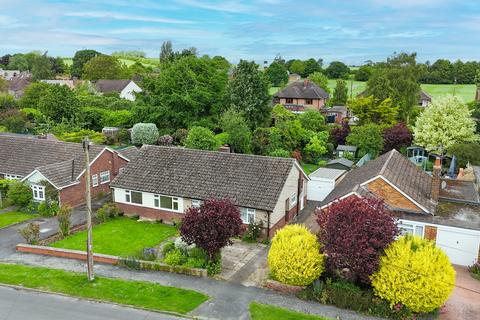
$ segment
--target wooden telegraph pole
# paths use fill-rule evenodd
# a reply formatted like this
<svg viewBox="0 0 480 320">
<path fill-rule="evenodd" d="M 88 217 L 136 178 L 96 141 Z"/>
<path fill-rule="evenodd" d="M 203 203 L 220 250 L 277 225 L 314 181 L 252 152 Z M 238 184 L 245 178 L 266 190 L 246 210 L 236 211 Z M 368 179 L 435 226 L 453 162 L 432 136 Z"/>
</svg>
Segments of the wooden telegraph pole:
<svg viewBox="0 0 480 320">
<path fill-rule="evenodd" d="M 90 187 L 91 189 L 89 158 L 89 152 L 90 142 L 87 136 L 83 141 L 83 147 L 85 154 L 85 172 L 86 192 L 87 218 L 87 276 L 89 281 L 94 281 L 93 264 L 93 254 L 92 250 L 93 246 L 92 239 L 92 219 L 91 200 L 91 196 Z"/>
</svg>

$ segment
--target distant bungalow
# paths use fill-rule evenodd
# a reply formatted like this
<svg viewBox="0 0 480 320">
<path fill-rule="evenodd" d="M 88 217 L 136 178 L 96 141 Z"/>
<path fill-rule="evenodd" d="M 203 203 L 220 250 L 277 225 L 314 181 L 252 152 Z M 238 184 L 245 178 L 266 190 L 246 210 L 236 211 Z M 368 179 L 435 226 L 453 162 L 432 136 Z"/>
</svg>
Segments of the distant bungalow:
<svg viewBox="0 0 480 320">
<path fill-rule="evenodd" d="M 323 89 L 308 79 L 304 79 L 303 81 L 296 81 L 291 83 L 286 87 L 278 92 L 274 96 L 274 103 L 281 104 L 289 110 L 295 113 L 302 113 L 309 109 L 320 111 L 325 105 L 330 95 Z"/>
</svg>

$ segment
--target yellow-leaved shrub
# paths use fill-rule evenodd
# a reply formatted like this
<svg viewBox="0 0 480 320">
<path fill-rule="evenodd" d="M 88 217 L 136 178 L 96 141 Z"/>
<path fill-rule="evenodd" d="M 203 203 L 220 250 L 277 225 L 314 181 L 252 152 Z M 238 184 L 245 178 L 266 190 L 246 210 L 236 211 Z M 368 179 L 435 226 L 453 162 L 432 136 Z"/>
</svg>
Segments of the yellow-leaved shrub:
<svg viewBox="0 0 480 320">
<path fill-rule="evenodd" d="M 453 290 L 455 281 L 455 271 L 446 254 L 431 241 L 410 235 L 406 235 L 393 242 L 385 251 L 384 255 L 380 259 L 380 269 L 371 276 L 373 289 L 376 295 L 386 300 L 393 306 L 400 303 L 406 306 L 412 311 L 425 313 L 433 311 L 443 305 Z"/>
<path fill-rule="evenodd" d="M 278 231 L 273 238 L 268 256 L 268 262 L 271 274 L 274 279 L 283 283 L 293 285 L 308 285 L 318 278 L 324 270 L 324 257 L 320 252 L 320 246 L 315 235 L 308 231 L 305 226 L 295 225 L 289 225 Z"/>
</svg>

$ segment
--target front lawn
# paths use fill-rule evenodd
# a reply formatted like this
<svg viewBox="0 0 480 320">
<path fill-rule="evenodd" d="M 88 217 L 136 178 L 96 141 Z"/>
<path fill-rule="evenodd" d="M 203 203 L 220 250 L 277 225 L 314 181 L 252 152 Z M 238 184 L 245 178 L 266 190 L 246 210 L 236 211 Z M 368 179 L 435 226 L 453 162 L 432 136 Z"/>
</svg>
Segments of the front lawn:
<svg viewBox="0 0 480 320">
<path fill-rule="evenodd" d="M 328 320 L 327 318 L 305 314 L 274 306 L 256 303 L 251 303 L 249 308 L 251 317 L 252 320 L 275 320 L 279 319 L 286 320 Z"/>
<path fill-rule="evenodd" d="M 1 213 L 0 216 L 0 228 L 3 228 L 13 224 L 25 221 L 39 217 L 39 215 L 12 211 L 14 212 Z"/>
<path fill-rule="evenodd" d="M 85 274 L 75 273 L 54 269 L 8 264 L 0 264 L 0 283 L 15 285 L 47 291 L 56 293 L 60 293 L 82 298 L 88 298 L 117 303 L 159 311 L 170 311 L 184 314 L 190 312 L 208 299 L 206 295 L 195 291 L 182 289 L 173 287 L 162 286 L 155 283 L 98 277 L 91 283 L 88 282 Z"/>
<path fill-rule="evenodd" d="M 176 229 L 172 226 L 158 223 L 144 222 L 136 221 L 130 218 L 124 217 L 118 217 L 93 227 L 93 252 L 125 257 L 138 255 L 144 248 L 154 247 L 168 238 L 176 234 Z M 87 231 L 82 231 L 51 244 L 52 247 L 86 251 L 86 243 Z"/>
</svg>

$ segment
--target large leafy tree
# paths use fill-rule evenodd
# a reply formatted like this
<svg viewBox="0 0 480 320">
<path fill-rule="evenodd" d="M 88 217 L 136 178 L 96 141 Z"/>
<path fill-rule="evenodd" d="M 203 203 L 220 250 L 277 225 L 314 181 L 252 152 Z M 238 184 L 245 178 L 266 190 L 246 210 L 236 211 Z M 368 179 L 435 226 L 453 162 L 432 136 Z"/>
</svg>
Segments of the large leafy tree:
<svg viewBox="0 0 480 320">
<path fill-rule="evenodd" d="M 382 130 L 381 126 L 372 123 L 361 126 L 357 126 L 352 128 L 351 133 L 347 136 L 346 141 L 349 145 L 353 145 L 358 147 L 359 151 L 359 156 L 362 156 L 368 153 L 373 157 L 377 157 L 383 149 L 383 145 L 384 143 L 382 134 Z"/>
<path fill-rule="evenodd" d="M 160 128 L 169 128 L 173 131 L 179 128 L 187 128 L 193 125 L 199 125 L 214 128 L 225 108 L 225 92 L 228 79 L 226 70 L 221 68 L 208 57 L 186 56 L 164 66 L 161 73 L 156 76 L 151 76 L 144 79 L 143 84 L 146 94 L 138 99 L 139 103 L 146 106 L 136 108 L 135 112 L 141 121 L 154 122 Z"/>
<path fill-rule="evenodd" d="M 70 119 L 78 114 L 79 110 L 79 102 L 77 98 L 72 90 L 66 86 L 54 85 L 50 85 L 46 91 L 45 89 L 43 96 L 41 96 L 38 102 L 38 108 L 42 113 L 53 121 L 60 122 L 64 119 Z"/>
<path fill-rule="evenodd" d="M 383 131 L 384 147 L 383 151 L 384 153 L 394 149 L 400 150 L 402 148 L 410 146 L 413 140 L 413 136 L 411 131 L 405 124 L 400 122 L 391 127 L 387 128 Z"/>
<path fill-rule="evenodd" d="M 370 284 L 370 276 L 379 269 L 379 258 L 389 244 L 393 242 L 398 233 L 392 212 L 386 208 L 383 202 L 372 198 L 361 198 L 354 196 L 333 202 L 327 209 L 317 211 L 317 221 L 320 227 L 319 240 L 323 245 L 322 250 L 328 256 L 327 263 L 327 268 L 331 273 L 346 272 L 345 276 L 353 281 L 366 284 Z"/>
<path fill-rule="evenodd" d="M 109 79 L 124 79 L 127 72 L 124 67 L 116 57 L 104 55 L 100 55 L 95 57 L 94 57 L 84 64 L 83 69 L 83 73 L 82 78 L 90 80 Z"/>
<path fill-rule="evenodd" d="M 9 58 L 9 60 L 7 68 L 11 70 L 17 70 L 24 71 L 29 70 L 29 66 L 28 61 L 25 56 L 25 55 L 18 53 L 19 54 L 15 54 Z"/>
<path fill-rule="evenodd" d="M 442 152 L 447 151 L 456 144 L 475 142 L 480 139 L 475 133 L 475 122 L 471 117 L 471 112 L 466 105 L 453 96 L 449 95 L 444 97 L 433 100 L 429 107 L 421 114 L 417 117 L 414 129 L 414 139 L 415 143 L 423 147 L 428 151 Z"/>
<path fill-rule="evenodd" d="M 350 70 L 348 66 L 342 62 L 338 61 L 334 61 L 330 63 L 330 65 L 326 68 L 325 72 L 328 77 L 332 79 L 348 79 L 349 74 Z"/>
<path fill-rule="evenodd" d="M 252 135 L 251 131 L 242 114 L 236 110 L 230 109 L 223 114 L 220 122 L 223 132 L 227 133 L 228 137 L 227 141 L 230 146 L 234 152 L 243 153 L 249 153 L 251 150 L 251 143 Z"/>
<path fill-rule="evenodd" d="M 202 127 L 198 126 L 193 126 L 189 131 L 184 143 L 185 147 L 193 149 L 212 150 L 218 150 L 218 145 L 217 141 L 213 132 L 207 128 Z"/>
<path fill-rule="evenodd" d="M 330 140 L 334 145 L 335 147 L 339 145 L 345 145 L 347 136 L 350 134 L 350 128 L 348 119 L 344 119 L 340 125 L 341 126 L 334 126 L 330 131 Z"/>
<path fill-rule="evenodd" d="M 271 115 L 270 96 L 268 90 L 268 81 L 264 78 L 262 73 L 258 69 L 257 65 L 254 61 L 249 62 L 242 59 L 234 70 L 233 79 L 229 82 L 228 91 L 228 98 L 231 106 L 240 111 L 245 115 L 246 120 L 251 128 L 254 129 L 265 124 L 269 121 Z"/>
<path fill-rule="evenodd" d="M 180 232 L 183 240 L 189 244 L 194 244 L 207 252 L 209 260 L 213 262 L 218 260 L 221 249 L 226 246 L 232 243 L 231 238 L 239 236 L 244 230 L 238 207 L 233 204 L 229 199 L 208 199 L 203 202 L 199 208 L 190 207 L 186 211 L 181 224 Z"/>
<path fill-rule="evenodd" d="M 336 82 L 336 87 L 334 88 L 332 102 L 331 100 L 331 105 L 338 105 L 343 106 L 347 103 L 348 97 L 348 90 L 347 85 L 345 80 L 339 79 Z"/>
<path fill-rule="evenodd" d="M 328 93 L 330 93 L 330 90 L 328 84 L 328 78 L 323 73 L 319 72 L 315 72 L 311 74 L 310 74 L 308 78 L 308 79 L 312 81 L 321 88 L 325 90 Z"/>
<path fill-rule="evenodd" d="M 265 74 L 269 81 L 272 86 L 281 86 L 287 83 L 288 81 L 288 73 L 284 64 L 279 63 L 274 61 L 267 69 L 265 72 Z"/>
<path fill-rule="evenodd" d="M 19 105 L 23 108 L 38 108 L 39 100 L 44 96 L 46 92 L 51 86 L 47 84 L 42 82 L 34 82 L 25 88 L 24 94 L 19 101 Z"/>
<path fill-rule="evenodd" d="M 373 69 L 372 65 L 368 64 L 367 64 L 360 67 L 355 74 L 355 80 L 358 81 L 368 81 L 372 73 Z"/>
<path fill-rule="evenodd" d="M 375 123 L 375 124 L 390 125 L 396 122 L 396 120 L 398 113 L 398 107 L 394 105 L 391 98 L 387 98 L 382 101 L 373 96 L 369 96 L 367 97 L 359 97 L 349 102 L 348 107 L 356 117 L 358 117 L 360 124 Z"/>
<path fill-rule="evenodd" d="M 72 76 L 80 78 L 82 76 L 83 72 L 83 68 L 86 63 L 91 59 L 99 55 L 101 55 L 102 54 L 94 50 L 88 49 L 84 50 L 80 50 L 76 52 L 73 58 L 73 62 L 71 68 L 71 72 Z"/>
<path fill-rule="evenodd" d="M 305 71 L 305 65 L 303 61 L 299 60 L 293 60 L 288 66 L 288 70 L 292 73 L 303 75 Z"/>
<path fill-rule="evenodd" d="M 53 66 L 51 59 L 45 54 L 41 55 L 37 55 L 33 57 L 32 62 L 32 69 L 31 67 L 32 79 L 34 80 L 49 79 L 54 75 Z"/>
<path fill-rule="evenodd" d="M 316 132 L 320 131 L 325 130 L 325 119 L 321 113 L 315 110 L 310 109 L 303 113 L 298 116 L 298 118 L 303 128 Z"/>
<path fill-rule="evenodd" d="M 166 41 L 162 43 L 159 59 L 160 61 L 160 63 L 168 63 L 173 61 L 174 59 L 174 53 L 171 41 Z"/>
</svg>

